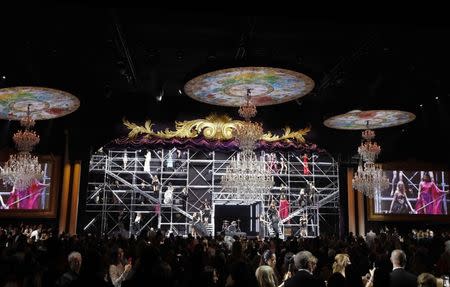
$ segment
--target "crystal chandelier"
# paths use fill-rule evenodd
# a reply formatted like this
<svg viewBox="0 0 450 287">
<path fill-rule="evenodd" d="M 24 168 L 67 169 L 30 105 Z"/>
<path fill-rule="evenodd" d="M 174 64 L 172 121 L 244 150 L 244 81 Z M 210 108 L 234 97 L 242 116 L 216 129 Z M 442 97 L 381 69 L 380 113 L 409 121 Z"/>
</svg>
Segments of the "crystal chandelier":
<svg viewBox="0 0 450 287">
<path fill-rule="evenodd" d="M 37 157 L 32 155 L 28 152 L 21 152 L 17 154 L 12 154 L 9 159 L 5 164 L 3 169 L 1 171 L 1 176 L 3 181 L 5 185 L 10 185 L 19 190 L 25 189 L 31 185 L 35 179 L 41 180 L 44 175 Z"/>
<path fill-rule="evenodd" d="M 237 126 L 233 136 L 239 141 L 241 152 L 231 159 L 230 164 L 226 169 L 225 175 L 222 178 L 222 184 L 224 188 L 232 192 L 236 199 L 251 201 L 261 200 L 264 194 L 268 194 L 275 183 L 272 175 L 264 160 L 259 160 L 254 151 L 257 142 L 263 134 L 262 123 L 251 122 L 250 119 L 256 115 L 256 106 L 251 103 L 250 98 L 251 89 L 247 89 L 246 103 L 239 108 L 239 114 L 246 120 Z"/>
<path fill-rule="evenodd" d="M 361 156 L 364 162 L 375 162 L 376 159 L 381 151 L 381 147 L 375 142 L 372 142 L 372 140 L 375 136 L 375 132 L 373 130 L 367 129 L 362 132 L 362 136 L 363 140 L 358 148 L 358 152 Z"/>
<path fill-rule="evenodd" d="M 13 135 L 13 140 L 15 143 L 16 147 L 19 152 L 16 154 L 12 154 L 9 159 L 5 164 L 3 168 L 0 167 L 0 175 L 5 185 L 10 185 L 17 189 L 23 190 L 30 186 L 34 180 L 41 180 L 44 174 L 37 157 L 30 154 L 36 144 L 38 144 L 40 139 L 36 132 L 30 129 L 34 126 L 35 122 L 30 113 L 30 105 L 28 105 L 27 114 L 20 122 L 24 130 L 20 130 Z"/>
<path fill-rule="evenodd" d="M 352 182 L 354 188 L 370 198 L 373 198 L 376 192 L 383 190 L 389 187 L 389 182 L 388 178 L 384 174 L 381 165 L 367 162 L 363 165 L 359 165 Z"/>
<path fill-rule="evenodd" d="M 367 129 L 362 132 L 362 136 L 363 140 L 361 144 L 358 148 L 358 153 L 365 164 L 360 163 L 353 179 L 352 180 L 353 187 L 368 197 L 373 198 L 376 192 L 388 188 L 389 182 L 382 169 L 381 165 L 374 163 L 382 148 L 377 143 L 372 141 L 375 137 L 375 132 L 369 129 L 369 122 L 367 122 Z"/>
</svg>

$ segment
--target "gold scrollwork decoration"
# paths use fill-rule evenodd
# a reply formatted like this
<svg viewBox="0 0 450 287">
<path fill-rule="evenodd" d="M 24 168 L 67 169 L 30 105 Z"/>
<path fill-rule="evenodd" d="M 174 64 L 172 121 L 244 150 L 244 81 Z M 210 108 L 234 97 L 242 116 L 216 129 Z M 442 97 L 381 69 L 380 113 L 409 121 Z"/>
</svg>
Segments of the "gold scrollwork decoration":
<svg viewBox="0 0 450 287">
<path fill-rule="evenodd" d="M 179 138 L 194 138 L 203 135 L 206 139 L 217 140 L 229 140 L 233 139 L 233 132 L 236 128 L 236 126 L 241 124 L 242 121 L 234 120 L 227 115 L 219 115 L 213 114 L 203 119 L 199 119 L 188 121 L 175 121 L 175 130 L 170 130 L 166 128 L 164 131 L 153 131 L 153 125 L 150 120 L 145 122 L 144 126 L 140 126 L 125 119 L 122 120 L 124 124 L 130 131 L 128 135 L 129 138 L 134 138 L 141 134 L 142 134 L 146 137 L 157 137 L 167 139 L 178 137 Z M 291 127 L 285 127 L 283 135 L 279 136 L 270 132 L 265 133 L 261 138 L 261 140 L 272 142 L 293 140 L 304 143 L 305 141 L 304 136 L 310 131 L 310 127 L 305 128 L 297 131 L 291 131 Z"/>
</svg>

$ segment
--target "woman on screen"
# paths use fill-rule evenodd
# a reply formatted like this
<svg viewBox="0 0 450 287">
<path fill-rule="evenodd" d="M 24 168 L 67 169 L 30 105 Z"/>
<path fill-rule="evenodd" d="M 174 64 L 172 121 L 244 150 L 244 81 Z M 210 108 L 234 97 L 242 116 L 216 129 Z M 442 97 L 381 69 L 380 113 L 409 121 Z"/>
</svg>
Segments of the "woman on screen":
<svg viewBox="0 0 450 287">
<path fill-rule="evenodd" d="M 405 183 L 404 185 L 403 181 L 398 181 L 395 192 L 393 195 L 393 198 L 390 207 L 389 213 L 400 214 L 416 213 L 412 206 L 407 197 L 406 192 Z"/>
<path fill-rule="evenodd" d="M 443 196 L 443 194 L 449 191 L 443 191 L 439 189 L 431 178 L 430 173 L 424 173 L 421 181 L 419 185 L 419 191 L 416 204 L 416 212 L 419 214 L 432 214 L 437 215 L 442 214 L 441 208 Z"/>
</svg>

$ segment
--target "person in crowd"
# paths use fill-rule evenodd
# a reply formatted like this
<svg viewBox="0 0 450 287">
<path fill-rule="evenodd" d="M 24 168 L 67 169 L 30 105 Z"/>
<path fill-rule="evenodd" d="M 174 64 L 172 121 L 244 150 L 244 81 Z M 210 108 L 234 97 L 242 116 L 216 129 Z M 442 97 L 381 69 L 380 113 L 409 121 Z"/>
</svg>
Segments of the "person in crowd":
<svg viewBox="0 0 450 287">
<path fill-rule="evenodd" d="M 260 265 L 267 265 L 271 267 L 275 270 L 276 268 L 276 254 L 269 249 L 265 250 L 261 258 L 261 262 L 262 261 Z"/>
<path fill-rule="evenodd" d="M 65 287 L 73 285 L 79 278 L 80 271 L 82 262 L 82 257 L 80 253 L 75 251 L 74 251 L 69 254 L 68 258 L 69 270 L 62 275 L 58 280 L 56 283 L 56 287 Z"/>
<path fill-rule="evenodd" d="M 261 266 L 257 268 L 255 274 L 257 282 L 259 287 L 277 287 L 278 285 L 277 279 L 274 270 L 271 266 L 267 265 L 261 265 Z"/>
<path fill-rule="evenodd" d="M 131 262 L 127 263 L 124 256 L 124 250 L 119 247 L 114 247 L 111 253 L 111 262 L 109 268 L 109 277 L 114 287 L 121 287 L 123 281 L 126 280 L 132 267 Z"/>
<path fill-rule="evenodd" d="M 351 264 L 348 254 L 346 254 L 340 253 L 335 256 L 334 261 L 332 268 L 333 268 L 333 273 L 330 277 L 328 281 L 328 287 L 344 287 L 348 286 L 347 282 L 346 281 L 346 267 Z"/>
<path fill-rule="evenodd" d="M 296 274 L 291 278 L 285 281 L 284 284 L 285 287 L 303 286 L 316 287 L 324 287 L 326 283 L 314 277 L 313 273 L 316 268 L 318 260 L 311 252 L 307 251 L 301 251 L 295 255 L 294 258 L 295 267 L 297 268 Z"/>
<path fill-rule="evenodd" d="M 429 273 L 421 273 L 417 278 L 417 287 L 437 287 L 437 282 L 436 277 Z"/>
<path fill-rule="evenodd" d="M 417 277 L 413 274 L 405 270 L 406 262 L 407 262 L 406 255 L 404 251 L 399 249 L 396 249 L 392 251 L 390 259 L 393 266 L 392 271 L 390 275 L 391 287 L 415 287 L 417 283 Z"/>
</svg>

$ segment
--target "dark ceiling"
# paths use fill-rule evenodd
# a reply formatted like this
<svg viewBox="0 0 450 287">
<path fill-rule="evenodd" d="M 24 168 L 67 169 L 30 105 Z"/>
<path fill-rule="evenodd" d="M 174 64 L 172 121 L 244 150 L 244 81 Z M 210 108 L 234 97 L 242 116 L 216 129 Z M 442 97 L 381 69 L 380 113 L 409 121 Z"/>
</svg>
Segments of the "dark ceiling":
<svg viewBox="0 0 450 287">
<path fill-rule="evenodd" d="M 334 20 L 281 16 L 226 16 L 210 12 L 166 11 L 151 9 L 96 9 L 62 8 L 52 10 L 6 11 L 0 20 L 2 31 L 0 50 L 0 75 L 1 87 L 32 85 L 62 89 L 79 97 L 82 107 L 76 112 L 63 118 L 39 122 L 36 127 L 41 135 L 41 142 L 37 149 L 39 153 L 62 153 L 64 149 L 64 130 L 69 131 L 71 158 L 86 158 L 89 153 L 112 139 L 127 134 L 121 123 L 122 117 L 141 123 L 148 118 L 162 126 L 170 126 L 173 121 L 203 117 L 212 112 L 225 113 L 237 118 L 237 109 L 213 106 L 194 101 L 182 92 L 184 83 L 196 75 L 222 68 L 255 65 L 286 68 L 307 74 L 314 79 L 316 86 L 312 93 L 298 100 L 279 105 L 259 108 L 257 119 L 263 122 L 265 128 L 276 131 L 287 125 L 299 129 L 311 123 L 312 128 L 308 140 L 329 151 L 342 161 L 348 161 L 355 155 L 360 139 L 360 132 L 331 130 L 321 124 L 325 118 L 356 109 L 400 109 L 415 113 L 418 119 L 407 125 L 377 131 L 377 140 L 383 149 L 380 161 L 415 159 L 449 165 L 450 155 L 446 149 L 449 145 L 450 65 L 450 26 L 431 25 L 367 23 L 345 23 Z M 10 138 L 18 124 L 2 120 L 0 124 L 2 132 L 0 148 L 12 146 Z M 157 102 L 156 97 L 162 93 L 162 102 Z"/>
</svg>

